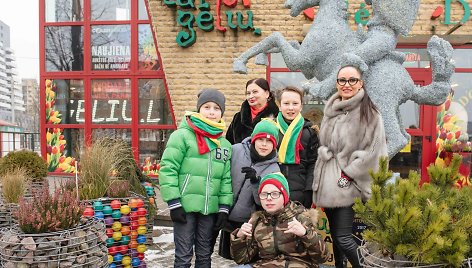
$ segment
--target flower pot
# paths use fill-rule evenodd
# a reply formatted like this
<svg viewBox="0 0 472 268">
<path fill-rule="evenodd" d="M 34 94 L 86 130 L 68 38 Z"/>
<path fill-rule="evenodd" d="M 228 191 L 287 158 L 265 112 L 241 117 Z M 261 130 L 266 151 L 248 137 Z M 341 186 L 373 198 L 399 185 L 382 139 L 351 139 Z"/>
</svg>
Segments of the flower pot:
<svg viewBox="0 0 472 268">
<path fill-rule="evenodd" d="M 102 222 L 92 219 L 84 219 L 78 226 L 64 231 L 36 234 L 26 234 L 21 231 L 16 223 L 10 229 L 4 229 L 0 238 L 0 253 L 1 267 L 32 267 L 30 268 L 42 267 L 108 267 L 107 250 L 105 243 L 106 238 L 105 231 L 105 227 Z"/>
</svg>

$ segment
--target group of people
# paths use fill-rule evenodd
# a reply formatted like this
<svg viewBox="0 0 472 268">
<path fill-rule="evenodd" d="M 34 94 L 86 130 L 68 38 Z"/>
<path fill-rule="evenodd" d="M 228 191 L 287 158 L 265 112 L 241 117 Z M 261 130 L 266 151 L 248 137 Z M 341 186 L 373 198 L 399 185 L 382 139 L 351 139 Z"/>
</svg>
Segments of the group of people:
<svg viewBox="0 0 472 268">
<path fill-rule="evenodd" d="M 355 267 L 360 267 L 357 255 L 357 244 L 352 235 L 354 212 L 352 208 L 355 197 L 366 201 L 371 195 L 369 169 L 376 169 L 380 157 L 386 154 L 386 143 L 382 120 L 380 115 L 363 88 L 362 74 L 358 67 L 350 65 L 341 68 L 338 73 L 336 86 L 337 92 L 327 101 L 319 134 L 302 114 L 304 92 L 294 87 L 285 87 L 278 95 L 278 106 L 267 81 L 261 78 L 251 80 L 246 83 L 246 99 L 232 121 L 224 138 L 225 123 L 222 119 L 225 108 L 225 97 L 219 90 L 205 89 L 198 94 L 197 112 L 186 112 L 177 130 L 170 136 L 161 160 L 161 168 L 159 174 L 161 196 L 168 204 L 174 229 L 175 255 L 174 267 L 190 267 L 195 252 L 195 267 L 211 267 L 211 258 L 217 237 L 220 237 L 219 254 L 226 258 L 231 258 L 242 267 L 317 267 L 329 257 L 329 252 L 321 236 L 317 231 L 317 211 L 314 206 L 323 208 L 327 215 L 333 240 L 335 267 L 343 267 L 346 259 Z"/>
</svg>

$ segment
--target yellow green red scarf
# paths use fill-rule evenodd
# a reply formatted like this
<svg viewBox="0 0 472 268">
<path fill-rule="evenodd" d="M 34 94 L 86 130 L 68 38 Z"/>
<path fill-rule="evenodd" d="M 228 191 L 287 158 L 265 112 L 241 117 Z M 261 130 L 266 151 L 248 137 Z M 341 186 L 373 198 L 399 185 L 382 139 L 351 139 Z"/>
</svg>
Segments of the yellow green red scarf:
<svg viewBox="0 0 472 268">
<path fill-rule="evenodd" d="M 277 125 L 279 129 L 283 135 L 283 138 L 279 148 L 278 155 L 278 161 L 283 164 L 299 164 L 300 160 L 299 151 L 304 149 L 302 145 L 301 146 L 300 140 L 304 123 L 304 119 L 300 113 L 296 116 L 294 120 L 288 125 L 285 121 L 280 111 L 277 117 Z"/>
<path fill-rule="evenodd" d="M 218 123 L 205 118 L 200 113 L 192 112 L 186 112 L 185 117 L 189 126 L 194 130 L 196 137 L 199 154 L 203 154 L 207 153 L 216 148 L 220 148 L 220 142 L 218 139 L 222 134 L 225 127 L 225 123 L 222 118 Z"/>
</svg>

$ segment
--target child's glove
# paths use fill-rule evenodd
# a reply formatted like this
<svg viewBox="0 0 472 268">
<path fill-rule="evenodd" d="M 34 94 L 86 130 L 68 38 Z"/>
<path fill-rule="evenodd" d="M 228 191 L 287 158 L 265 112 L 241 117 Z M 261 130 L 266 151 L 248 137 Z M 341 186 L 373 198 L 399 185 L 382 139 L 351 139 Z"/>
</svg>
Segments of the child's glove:
<svg viewBox="0 0 472 268">
<path fill-rule="evenodd" d="M 245 177 L 246 181 L 247 179 L 251 180 L 249 181 L 254 184 L 259 183 L 260 177 L 258 177 L 255 169 L 251 167 L 242 167 L 241 172 L 244 173 L 245 173 Z"/>
<path fill-rule="evenodd" d="M 186 224 L 187 223 L 186 218 L 186 214 L 185 210 L 181 207 L 180 207 L 170 210 L 170 216 L 172 221 L 175 222 Z"/>
<path fill-rule="evenodd" d="M 213 228 L 214 231 L 219 231 L 224 228 L 227 222 L 228 218 L 228 214 L 224 212 L 219 212 L 217 216 L 217 219 L 214 227 Z"/>
</svg>

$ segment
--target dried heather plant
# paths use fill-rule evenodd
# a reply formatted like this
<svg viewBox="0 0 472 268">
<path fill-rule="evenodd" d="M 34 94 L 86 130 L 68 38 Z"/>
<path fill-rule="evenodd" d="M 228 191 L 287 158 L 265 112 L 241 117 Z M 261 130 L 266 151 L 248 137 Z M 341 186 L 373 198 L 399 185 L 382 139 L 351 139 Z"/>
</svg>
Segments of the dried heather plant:
<svg viewBox="0 0 472 268">
<path fill-rule="evenodd" d="M 27 185 L 29 179 L 27 175 L 27 171 L 23 168 L 16 168 L 11 170 L 6 171 L 1 178 L 3 187 L 3 196 L 4 200 L 8 203 L 18 203 L 21 197 L 25 194 Z"/>
</svg>

